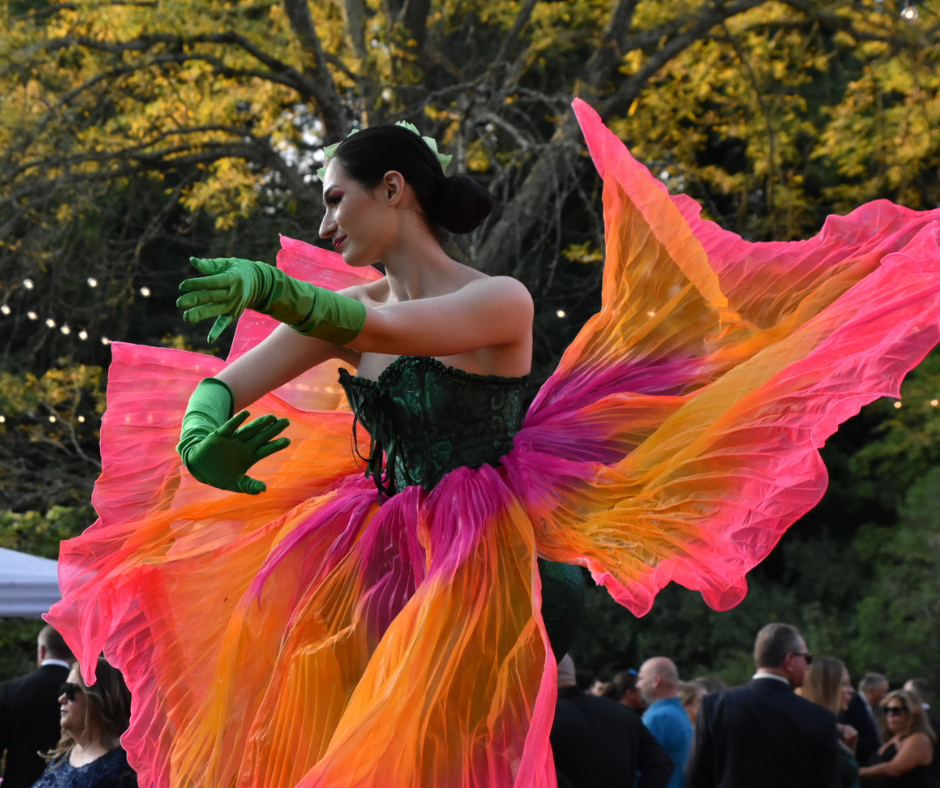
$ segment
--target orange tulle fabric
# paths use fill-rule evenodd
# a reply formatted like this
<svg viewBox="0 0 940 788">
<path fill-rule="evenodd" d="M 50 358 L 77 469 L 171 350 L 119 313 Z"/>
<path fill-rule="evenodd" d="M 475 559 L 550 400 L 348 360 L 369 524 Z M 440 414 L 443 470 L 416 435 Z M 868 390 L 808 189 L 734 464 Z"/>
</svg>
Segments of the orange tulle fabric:
<svg viewBox="0 0 940 788">
<path fill-rule="evenodd" d="M 940 339 L 940 211 L 917 213 L 881 201 L 828 221 L 818 237 L 798 244 L 750 244 L 702 219 L 691 199 L 670 196 L 582 101 L 574 105 L 603 182 L 607 244 L 602 310 L 586 325 L 536 398 L 501 467 L 458 468 L 430 492 L 412 486 L 380 504 L 351 446 L 353 422 L 337 382 L 337 364 L 325 364 L 256 402 L 251 411 L 289 417 L 292 445 L 255 466 L 269 491 L 256 497 L 202 487 L 182 468 L 174 450 L 185 402 L 200 379 L 218 372 L 224 362 L 195 353 L 115 344 L 102 435 L 103 472 L 93 498 L 100 520 L 62 548 L 59 575 L 64 598 L 47 616 L 73 646 L 88 680 L 100 651 L 123 670 L 134 695 L 133 720 L 124 742 L 142 786 L 272 788 L 493 788 L 555 786 L 548 736 L 554 707 L 556 670 L 540 614 L 539 557 L 585 566 L 623 604 L 639 615 L 649 610 L 657 591 L 671 580 L 701 592 L 711 606 L 724 610 L 744 598 L 746 572 L 767 555 L 790 524 L 820 499 L 827 479 L 817 450 L 841 422 L 877 396 L 897 395 L 901 379 Z M 335 289 L 378 275 L 346 268 L 338 256 L 285 238 L 277 263 L 289 273 Z M 275 324 L 249 312 L 239 321 L 232 358 L 256 344 Z"/>
</svg>

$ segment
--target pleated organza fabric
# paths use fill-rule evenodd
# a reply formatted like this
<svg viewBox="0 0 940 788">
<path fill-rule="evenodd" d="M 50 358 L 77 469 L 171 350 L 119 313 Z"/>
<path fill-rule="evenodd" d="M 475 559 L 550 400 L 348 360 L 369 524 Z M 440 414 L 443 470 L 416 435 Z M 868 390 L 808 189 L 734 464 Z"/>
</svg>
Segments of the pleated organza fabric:
<svg viewBox="0 0 940 788">
<path fill-rule="evenodd" d="M 134 696 L 132 727 L 123 740 L 143 786 L 482 788 L 555 786 L 548 736 L 555 705 L 555 667 L 539 612 L 538 557 L 583 565 L 629 610 L 643 615 L 669 580 L 701 592 L 709 605 L 723 611 L 744 598 L 746 572 L 767 555 L 790 524 L 820 500 L 827 478 L 817 450 L 842 421 L 879 396 L 898 394 L 900 381 L 940 339 L 940 210 L 918 213 L 881 201 L 828 221 L 818 236 L 806 242 L 751 244 L 702 219 L 694 201 L 669 195 L 583 102 L 574 105 L 603 182 L 607 244 L 602 310 L 585 326 L 537 397 L 500 468 L 455 469 L 430 493 L 414 486 L 381 503 L 353 457 L 352 421 L 337 381 L 336 364 L 326 364 L 256 402 L 251 411 L 289 417 L 292 445 L 254 467 L 269 489 L 255 498 L 202 487 L 182 469 L 174 449 L 185 404 L 198 381 L 219 371 L 224 362 L 197 353 L 115 344 L 102 432 L 103 471 L 93 498 L 100 520 L 61 549 L 60 577 L 63 599 L 48 616 L 79 656 L 87 680 L 101 651 L 124 672 Z M 291 274 L 337 289 L 374 274 L 346 268 L 339 256 L 284 238 L 278 264 Z M 239 323 L 231 356 L 238 356 L 270 331 L 274 322 L 249 312 Z"/>
</svg>

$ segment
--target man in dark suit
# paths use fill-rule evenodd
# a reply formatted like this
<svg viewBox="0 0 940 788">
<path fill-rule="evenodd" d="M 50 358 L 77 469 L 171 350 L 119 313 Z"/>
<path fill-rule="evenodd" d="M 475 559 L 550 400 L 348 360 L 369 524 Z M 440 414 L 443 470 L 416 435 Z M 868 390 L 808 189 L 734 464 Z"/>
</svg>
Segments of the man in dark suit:
<svg viewBox="0 0 940 788">
<path fill-rule="evenodd" d="M 758 635 L 755 646 L 756 674 L 748 685 L 708 695 L 703 699 L 696 726 L 695 740 L 687 768 L 687 788 L 832 788 L 839 783 L 836 717 L 830 711 L 796 695 L 793 690 L 801 686 L 812 658 L 799 631 L 791 625 L 776 623 L 765 626 Z"/>
<path fill-rule="evenodd" d="M 573 660 L 567 654 L 559 665 L 558 680 L 559 695 L 550 738 L 560 788 L 606 788 L 610 786 L 623 786 L 627 788 L 663 788 L 668 784 L 673 768 L 670 758 L 642 723 L 638 714 L 611 699 L 585 694 L 577 687 Z"/>
<path fill-rule="evenodd" d="M 30 788 L 40 778 L 46 763 L 36 753 L 54 748 L 60 737 L 60 707 L 58 701 L 61 685 L 66 681 L 73 657 L 60 634 L 47 624 L 39 633 L 37 645 L 38 669 L 24 676 L 0 684 L 0 753 L 6 752 L 6 763 L 3 778 L 3 788 Z"/>
<path fill-rule="evenodd" d="M 855 728 L 858 733 L 856 755 L 859 765 L 867 765 L 881 745 L 879 703 L 886 696 L 889 686 L 887 678 L 880 673 L 868 672 L 863 676 L 858 685 L 858 691 L 852 696 L 848 708 L 839 715 L 839 722 Z"/>
</svg>

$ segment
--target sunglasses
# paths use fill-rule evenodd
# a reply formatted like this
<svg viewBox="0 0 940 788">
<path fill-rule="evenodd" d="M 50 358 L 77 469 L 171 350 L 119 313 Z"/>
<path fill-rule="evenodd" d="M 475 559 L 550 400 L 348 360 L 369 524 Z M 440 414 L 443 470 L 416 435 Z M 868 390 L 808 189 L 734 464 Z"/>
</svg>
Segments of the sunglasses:
<svg viewBox="0 0 940 788">
<path fill-rule="evenodd" d="M 77 694 L 84 694 L 84 689 L 76 683 L 66 682 L 60 686 L 60 695 L 64 695 L 70 703 L 75 700 Z"/>
<path fill-rule="evenodd" d="M 907 712 L 909 710 L 904 706 L 886 706 L 884 710 L 886 715 L 891 716 L 899 716 Z"/>
<path fill-rule="evenodd" d="M 805 659 L 807 665 L 811 665 L 813 661 L 813 656 L 811 653 L 803 652 L 792 652 L 795 656 L 802 657 Z"/>
</svg>

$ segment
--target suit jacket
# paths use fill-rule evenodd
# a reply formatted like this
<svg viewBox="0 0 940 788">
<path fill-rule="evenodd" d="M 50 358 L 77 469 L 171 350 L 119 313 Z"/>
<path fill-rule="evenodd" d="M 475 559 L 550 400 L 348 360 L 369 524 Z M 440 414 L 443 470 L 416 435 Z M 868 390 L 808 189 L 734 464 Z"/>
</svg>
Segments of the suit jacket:
<svg viewBox="0 0 940 788">
<path fill-rule="evenodd" d="M 864 765 L 868 764 L 871 758 L 877 751 L 881 744 L 881 740 L 876 723 L 866 703 L 859 693 L 854 693 L 846 710 L 839 715 L 839 721 L 852 726 L 858 731 L 859 737 L 856 752 L 856 756 L 859 764 Z"/>
<path fill-rule="evenodd" d="M 59 665 L 46 665 L 26 675 L 0 684 L 0 752 L 7 751 L 3 788 L 30 788 L 42 774 L 46 764 L 36 753 L 41 750 L 45 751 L 54 747 L 60 739 L 59 710 L 58 696 L 61 684 L 66 681 L 69 670 Z"/>
<path fill-rule="evenodd" d="M 631 788 L 664 788 L 668 783 L 673 767 L 670 758 L 632 710 L 610 699 L 583 694 L 577 687 L 560 689 L 550 739 L 560 786 L 579 788 L 608 788 L 613 785 Z"/>
<path fill-rule="evenodd" d="M 796 695 L 788 684 L 769 678 L 756 678 L 746 685 L 706 696 L 703 700 L 696 726 L 696 737 L 687 767 L 687 788 L 829 788 L 839 785 L 836 716 L 822 707 Z"/>
</svg>

